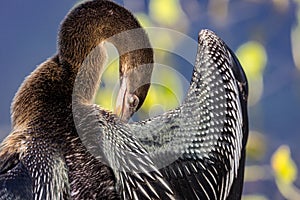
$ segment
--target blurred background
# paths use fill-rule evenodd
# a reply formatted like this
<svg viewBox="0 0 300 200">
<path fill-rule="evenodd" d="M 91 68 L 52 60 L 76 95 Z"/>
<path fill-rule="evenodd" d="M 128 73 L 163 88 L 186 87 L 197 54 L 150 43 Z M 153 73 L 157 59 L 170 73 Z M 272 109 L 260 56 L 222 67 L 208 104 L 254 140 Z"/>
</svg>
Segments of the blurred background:
<svg viewBox="0 0 300 200">
<path fill-rule="evenodd" d="M 300 119 L 300 0 L 123 0 L 115 1 L 132 11 L 144 27 L 156 27 L 154 31 L 149 28 L 149 35 L 155 50 L 156 67 L 153 76 L 153 84 L 143 107 L 134 117 L 134 120 L 144 119 L 162 113 L 179 105 L 187 92 L 196 54 L 198 32 L 202 29 L 207 28 L 212 30 L 220 36 L 237 55 L 247 74 L 250 89 L 249 104 L 249 115 L 250 131 L 247 149 L 247 161 L 243 199 L 247 200 L 286 199 L 300 199 L 300 179 L 298 173 L 298 169 L 300 165 L 300 129 L 298 125 Z M 41 62 L 55 54 L 57 33 L 61 21 L 77 1 L 67 0 L 39 1 L 27 0 L 2 1 L 0 11 L 0 142 L 10 131 L 10 105 L 15 93 L 22 82 Z M 110 48 L 109 61 L 95 102 L 108 109 L 113 109 L 117 79 L 117 55 L 114 48 Z M 157 27 L 161 27 L 163 31 L 157 31 Z"/>
</svg>

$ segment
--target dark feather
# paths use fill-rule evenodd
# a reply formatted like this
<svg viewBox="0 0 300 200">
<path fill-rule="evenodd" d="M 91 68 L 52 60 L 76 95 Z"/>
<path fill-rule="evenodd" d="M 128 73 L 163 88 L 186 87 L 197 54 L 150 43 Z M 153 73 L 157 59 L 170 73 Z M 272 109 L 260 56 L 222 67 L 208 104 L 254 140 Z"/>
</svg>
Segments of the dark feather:
<svg viewBox="0 0 300 200">
<path fill-rule="evenodd" d="M 247 88 L 247 81 L 243 71 L 234 54 L 226 45 L 223 41 L 212 32 L 204 29 L 199 35 L 199 44 L 195 67 L 189 91 L 185 100 L 181 106 L 160 116 L 141 122 L 131 124 L 131 128 L 134 135 L 138 138 L 166 179 L 170 184 L 172 190 L 183 199 L 228 199 L 229 193 L 239 197 L 241 196 L 244 164 L 245 156 L 245 147 L 248 135 L 247 102 L 248 91 Z"/>
</svg>

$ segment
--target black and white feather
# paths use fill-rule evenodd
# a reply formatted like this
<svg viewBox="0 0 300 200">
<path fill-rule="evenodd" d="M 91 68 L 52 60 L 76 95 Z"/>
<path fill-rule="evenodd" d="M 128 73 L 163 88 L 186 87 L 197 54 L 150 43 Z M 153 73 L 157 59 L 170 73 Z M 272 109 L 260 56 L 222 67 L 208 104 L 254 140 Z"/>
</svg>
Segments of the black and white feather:
<svg viewBox="0 0 300 200">
<path fill-rule="evenodd" d="M 245 157 L 245 147 L 248 135 L 247 102 L 248 89 L 246 77 L 237 59 L 234 54 L 221 39 L 212 32 L 208 30 L 202 30 L 199 35 L 199 43 L 196 62 L 190 87 L 186 98 L 181 106 L 176 109 L 157 117 L 141 122 L 131 124 L 132 133 L 136 136 L 151 156 L 153 160 L 169 183 L 173 192 L 185 199 L 240 199 L 242 185 L 237 191 L 231 191 L 235 179 L 243 179 L 243 172 L 238 168 L 243 168 Z"/>
<path fill-rule="evenodd" d="M 241 199 L 243 176 L 243 170 L 245 158 L 245 147 L 248 135 L 247 100 L 248 91 L 246 78 L 242 69 L 234 54 L 221 39 L 209 30 L 202 30 L 199 35 L 199 44 L 195 66 L 191 83 L 187 96 L 181 106 L 162 115 L 140 122 L 128 124 L 121 122 L 112 115 L 95 106 L 78 106 L 78 125 L 77 130 L 82 130 L 83 140 L 87 147 L 91 147 L 90 152 L 113 169 L 116 180 L 117 189 L 123 199 Z"/>
<path fill-rule="evenodd" d="M 245 147 L 248 134 L 247 101 L 248 90 L 246 77 L 236 57 L 223 41 L 212 32 L 204 29 L 199 35 L 199 44 L 195 66 L 191 83 L 187 96 L 181 106 L 162 115 L 151 119 L 135 123 L 127 124 L 119 120 L 113 115 L 94 105 L 78 104 L 73 111 L 77 131 L 84 145 L 94 157 L 112 169 L 116 183 L 115 188 L 106 188 L 107 192 L 117 190 L 121 199 L 240 199 L 242 191 L 245 156 Z M 68 162 L 69 157 L 64 158 L 56 151 L 54 146 L 46 147 L 52 142 L 34 136 L 37 131 L 28 129 L 25 135 L 31 135 L 31 140 L 24 139 L 27 143 L 25 148 L 1 162 L 0 169 L 0 199 L 62 199 L 68 195 L 68 177 L 64 159 Z M 73 197 L 83 191 L 74 190 Z M 81 149 L 82 145 L 74 146 L 74 149 Z M 44 150 L 51 148 L 51 154 Z M 96 161 L 91 158 L 91 163 Z M 70 180 L 71 184 L 77 184 Z M 89 183 L 98 184 L 102 187 L 100 183 Z"/>
<path fill-rule="evenodd" d="M 1 160 L 0 165 L 0 200 L 36 200 L 43 199 L 47 200 L 56 199 L 60 200 L 65 199 L 69 191 L 68 184 L 68 178 L 67 169 L 65 165 L 64 158 L 58 153 L 57 148 L 52 146 L 50 142 L 42 138 L 33 136 L 39 131 L 28 129 L 21 134 L 28 134 L 32 135 L 31 141 L 25 140 L 24 141 L 26 148 L 22 148 L 21 152 L 7 157 L 3 156 L 5 160 Z M 5 147 L 1 146 L 0 150 Z"/>
<path fill-rule="evenodd" d="M 130 125 L 132 132 L 139 140 L 151 156 L 154 162 L 170 185 L 172 190 L 183 199 L 239 199 L 242 191 L 242 185 L 233 187 L 233 183 L 238 180 L 241 185 L 243 181 L 243 169 L 245 157 L 245 147 L 248 135 L 247 102 L 248 89 L 246 77 L 237 59 L 234 54 L 221 39 L 212 32 L 208 30 L 202 30 L 199 35 L 199 43 L 196 62 L 190 87 L 186 98 L 181 106 L 162 115 L 142 122 L 134 123 Z"/>
</svg>

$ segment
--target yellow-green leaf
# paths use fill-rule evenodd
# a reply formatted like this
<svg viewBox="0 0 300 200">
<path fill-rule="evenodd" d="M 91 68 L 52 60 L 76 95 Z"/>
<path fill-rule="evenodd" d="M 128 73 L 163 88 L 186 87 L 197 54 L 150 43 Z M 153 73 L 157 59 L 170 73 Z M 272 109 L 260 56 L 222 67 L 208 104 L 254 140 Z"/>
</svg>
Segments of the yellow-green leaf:
<svg viewBox="0 0 300 200">
<path fill-rule="evenodd" d="M 263 71 L 266 65 L 267 59 L 267 54 L 265 49 L 263 45 L 255 41 L 250 41 L 240 46 L 236 52 L 240 62 L 243 67 L 248 78 L 252 79 L 253 78 L 257 76 L 262 76 Z"/>
<path fill-rule="evenodd" d="M 263 71 L 266 65 L 267 61 L 267 54 L 265 49 L 264 46 L 259 43 L 255 41 L 250 41 L 240 46 L 236 52 L 236 53 L 243 68 L 246 74 L 247 78 L 249 82 L 249 106 L 253 105 L 258 102 L 261 98 L 263 91 Z"/>
<path fill-rule="evenodd" d="M 170 26 L 174 25 L 180 18 L 182 12 L 180 4 L 178 0 L 151 0 L 149 6 L 150 16 L 156 21 L 161 24 L 167 25 Z"/>
<path fill-rule="evenodd" d="M 156 65 L 153 71 L 152 79 L 152 83 L 149 91 L 141 110 L 142 113 L 148 115 L 147 117 L 155 115 L 160 114 L 166 111 L 174 108 L 178 106 L 181 101 L 183 97 L 183 93 L 182 82 L 179 76 L 174 69 L 169 67 L 159 66 Z"/>
<path fill-rule="evenodd" d="M 253 194 L 251 195 L 243 195 L 242 200 L 268 200 L 268 198 L 262 195 L 258 194 Z"/>
<path fill-rule="evenodd" d="M 246 149 L 248 158 L 252 160 L 261 160 L 263 159 L 266 152 L 267 145 L 263 134 L 259 132 L 250 130 L 247 144 Z"/>
<path fill-rule="evenodd" d="M 272 156 L 271 163 L 275 176 L 278 180 L 287 184 L 292 184 L 295 180 L 297 177 L 297 168 L 294 162 L 291 157 L 290 147 L 289 149 L 289 147 L 285 145 L 281 145 Z"/>
</svg>

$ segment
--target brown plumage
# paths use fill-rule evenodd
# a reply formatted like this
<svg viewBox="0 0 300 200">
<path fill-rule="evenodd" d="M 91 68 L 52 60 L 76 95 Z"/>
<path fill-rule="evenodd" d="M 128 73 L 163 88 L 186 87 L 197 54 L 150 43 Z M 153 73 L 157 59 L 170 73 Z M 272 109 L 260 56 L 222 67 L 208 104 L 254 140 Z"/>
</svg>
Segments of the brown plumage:
<svg viewBox="0 0 300 200">
<path fill-rule="evenodd" d="M 126 121 L 144 100 L 148 89 L 153 60 L 153 54 L 147 37 L 142 29 L 118 35 L 123 31 L 140 27 L 132 15 L 123 8 L 109 1 L 97 1 L 85 2 L 70 12 L 62 24 L 59 36 L 58 54 L 39 66 L 25 81 L 16 95 L 12 108 L 13 131 L 0 146 L 0 199 L 119 199 L 232 199 L 236 200 L 241 198 L 244 172 L 245 150 L 248 134 L 247 101 L 248 92 L 247 79 L 239 62 L 234 54 L 222 40 L 209 30 L 202 30 L 199 35 L 197 56 L 190 87 L 187 96 L 181 106 L 151 119 L 134 123 L 125 123 L 113 114 L 91 103 L 101 76 L 101 67 L 104 63 L 105 51 L 102 42 L 107 40 L 113 43 L 121 54 L 120 67 L 121 90 L 119 97 L 121 119 Z"/>
<path fill-rule="evenodd" d="M 115 187 L 115 180 L 111 170 L 88 152 L 86 148 L 82 143 L 77 133 L 73 117 L 72 102 L 83 103 L 90 103 L 97 89 L 106 55 L 102 42 L 108 41 L 114 44 L 120 53 L 120 80 L 127 79 L 126 86 L 128 94 L 138 96 L 139 103 L 135 109 L 128 111 L 127 117 L 140 107 L 147 93 L 151 76 L 153 59 L 153 53 L 147 36 L 131 13 L 122 7 L 112 2 L 99 0 L 87 2 L 78 6 L 71 11 L 63 22 L 59 32 L 57 54 L 43 63 L 27 77 L 16 94 L 12 104 L 12 132 L 2 143 L 0 149 L 0 199 L 66 199 L 71 197 L 77 199 L 109 198 L 113 199 L 118 197 Z M 77 80 L 76 77 L 81 70 L 85 59 L 94 48 L 95 56 L 92 60 L 83 79 Z M 118 34 L 136 28 L 134 32 L 119 36 Z M 76 80 L 81 87 L 73 88 Z M 134 76 L 140 77 L 134 80 Z M 23 190 L 17 190 L 20 186 Z"/>
</svg>

